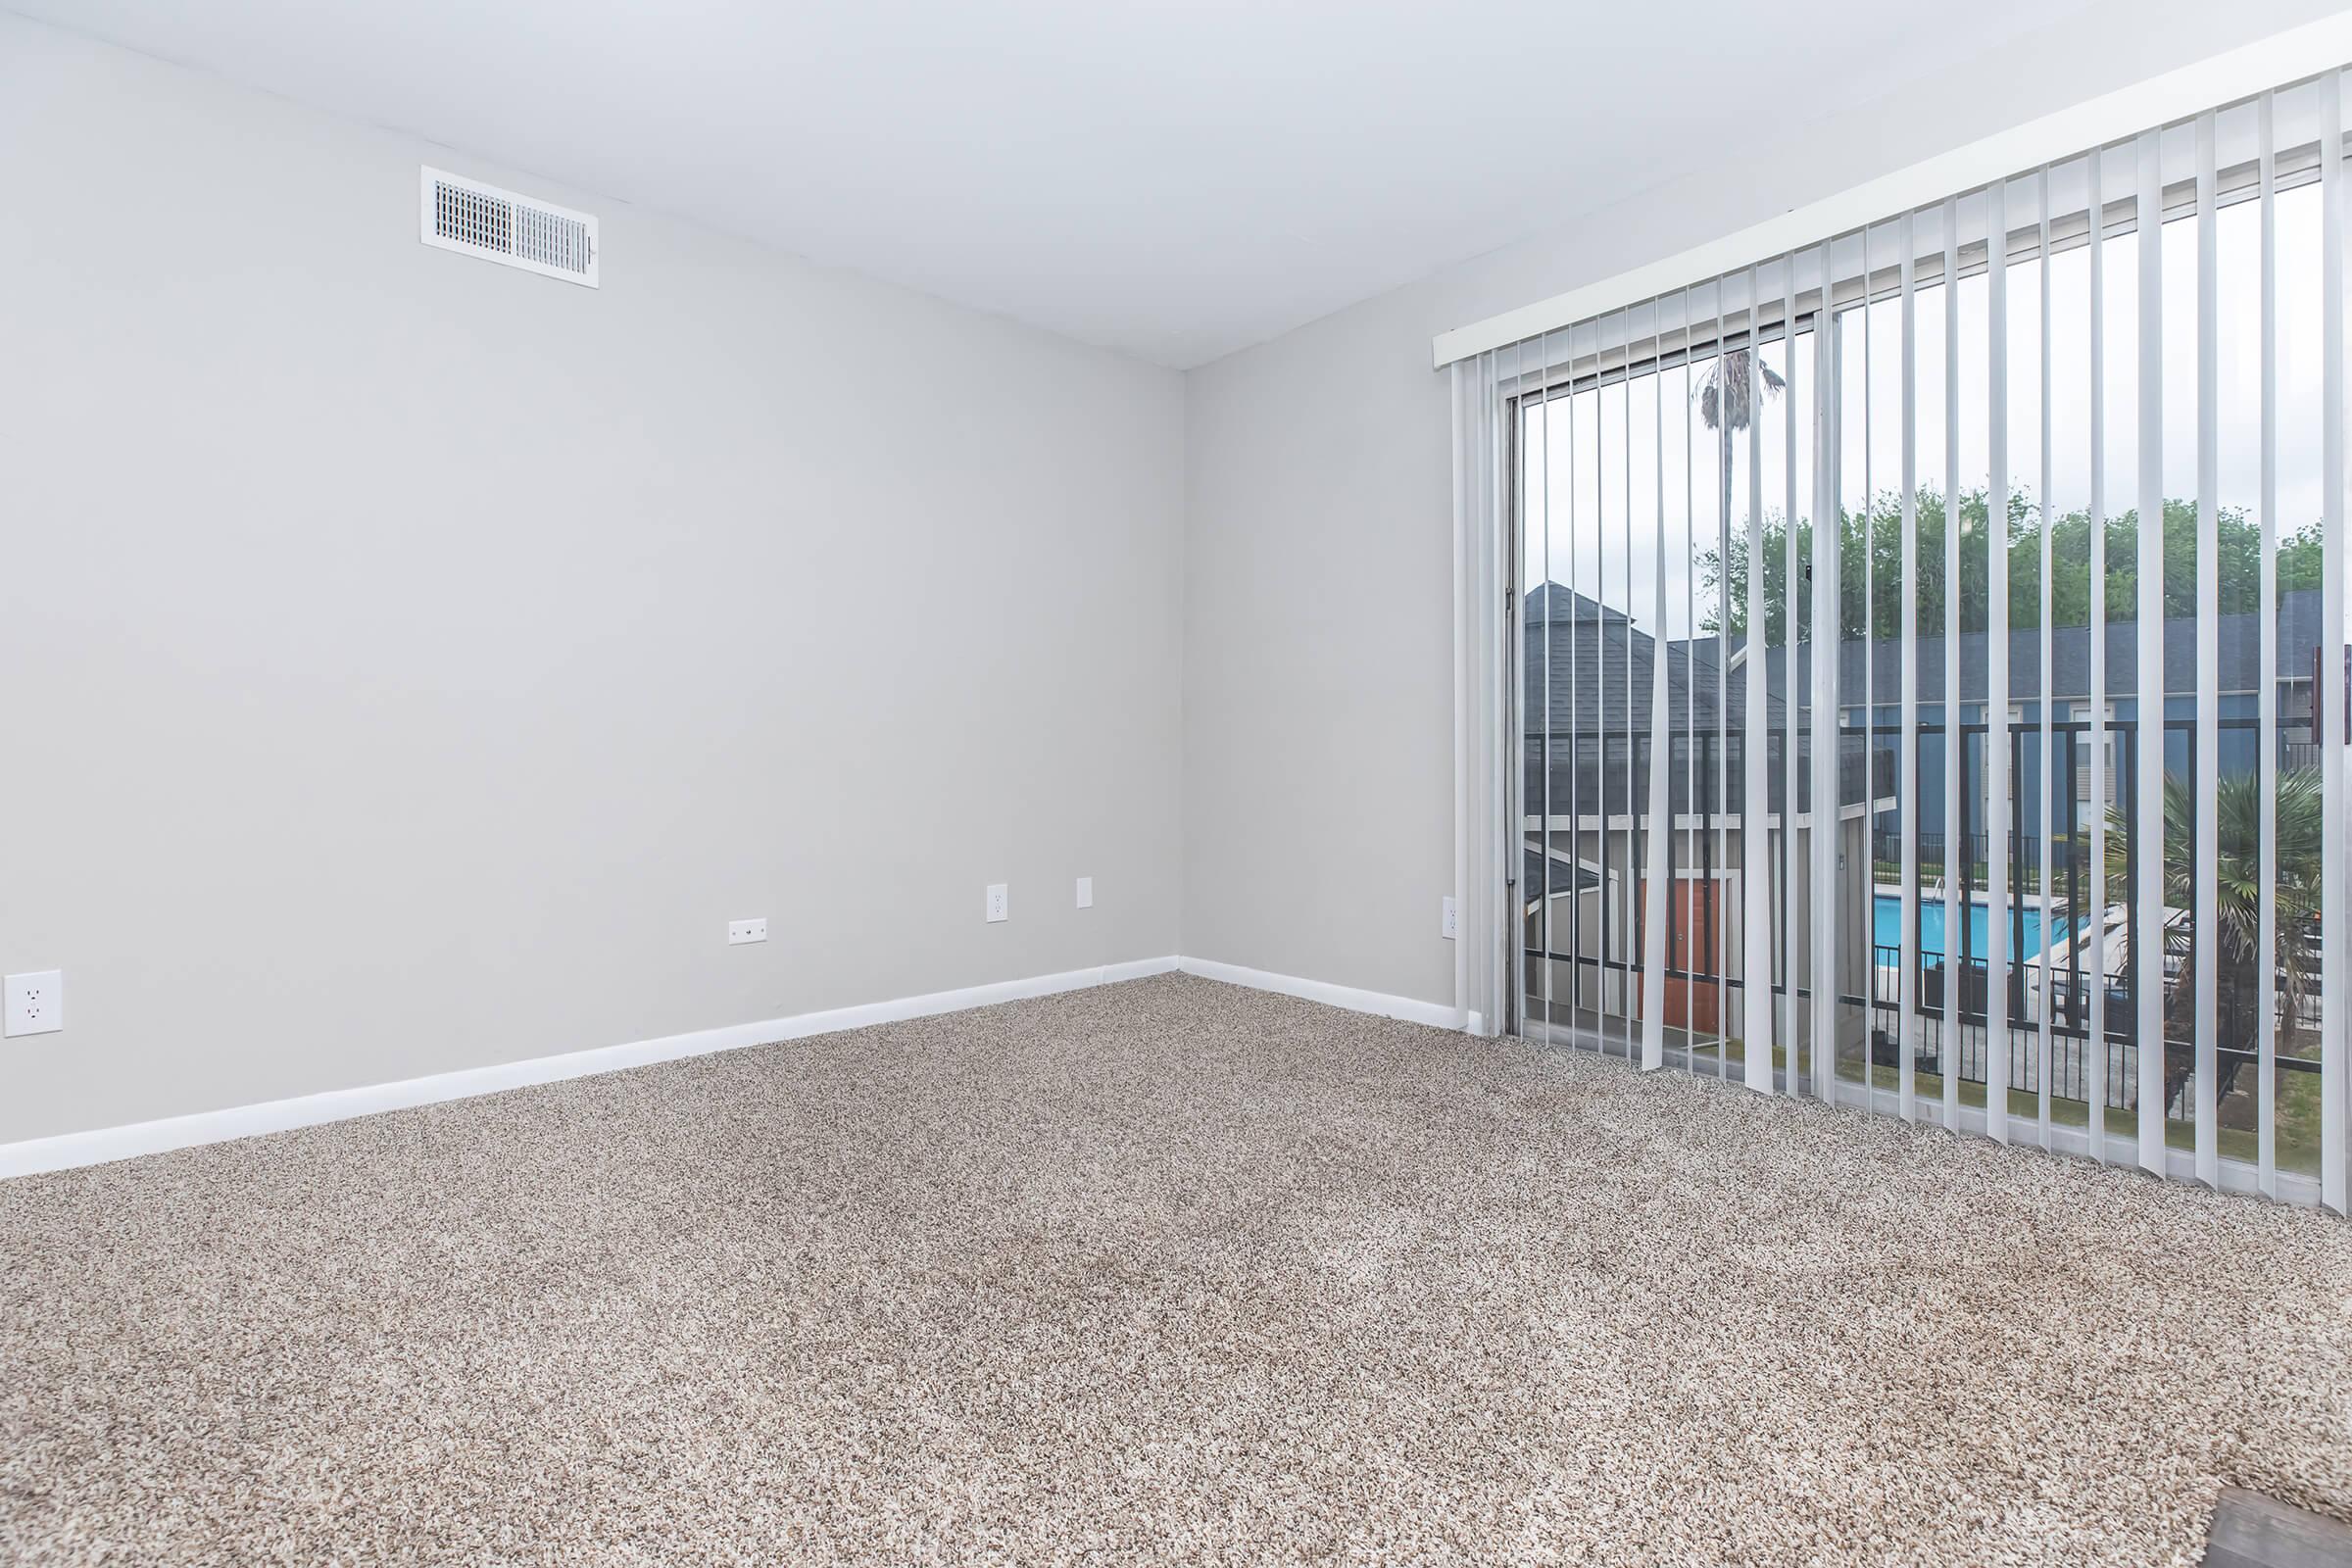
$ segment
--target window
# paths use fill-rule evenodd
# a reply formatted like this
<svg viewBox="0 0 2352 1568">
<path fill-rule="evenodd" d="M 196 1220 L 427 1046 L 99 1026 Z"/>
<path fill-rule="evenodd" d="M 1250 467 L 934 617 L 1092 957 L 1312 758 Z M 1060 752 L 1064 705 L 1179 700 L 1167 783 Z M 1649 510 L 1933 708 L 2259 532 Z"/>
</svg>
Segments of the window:
<svg viewBox="0 0 2352 1568">
<path fill-rule="evenodd" d="M 1527 877 L 1510 1000 L 1526 1033 L 2070 1151 L 2275 1191 L 2343 1178 L 2342 739 L 2314 726 L 2321 682 L 2342 702 L 2344 620 L 2341 361 L 2342 82 L 2331 73 L 1492 351 L 1478 372 L 1498 403 L 1515 622 L 1514 815 Z M 1576 898 L 1549 897 L 1566 865 L 1591 881 Z"/>
</svg>

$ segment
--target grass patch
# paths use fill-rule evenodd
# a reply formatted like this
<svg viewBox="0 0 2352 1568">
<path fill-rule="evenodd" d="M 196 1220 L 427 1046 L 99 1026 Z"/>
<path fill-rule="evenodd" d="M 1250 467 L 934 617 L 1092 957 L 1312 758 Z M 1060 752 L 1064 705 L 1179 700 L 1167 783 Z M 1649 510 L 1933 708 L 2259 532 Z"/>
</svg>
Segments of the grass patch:
<svg viewBox="0 0 2352 1568">
<path fill-rule="evenodd" d="M 2317 1176 L 2320 1159 L 2322 1105 L 2319 1074 L 2302 1071 L 2278 1072 L 2276 1166 L 2282 1173 Z M 2255 1126 L 2236 1127 L 2225 1124 L 2218 1131 L 2219 1155 L 2253 1166 L 2258 1162 L 2259 1134 Z M 2051 1102 L 2052 1126 L 2087 1130 L 2090 1106 L 2083 1101 L 2054 1096 Z M 1693 1042 L 1692 1060 L 1713 1059 L 1719 1048 L 1734 1068 L 1745 1066 L 1744 1042 L 1736 1038 L 1725 1042 Z M 2011 1090 L 2008 1097 L 2010 1119 L 2039 1126 L 2039 1098 L 2033 1091 Z M 2165 1138 L 2169 1149 L 2194 1151 L 2194 1123 L 2168 1117 Z M 1940 1102 L 1944 1092 L 1942 1074 L 1921 1071 L 1915 1074 L 1915 1095 L 1920 1101 Z M 2110 1134 L 2136 1136 L 2137 1112 L 2110 1106 L 2105 1119 Z M 1961 1105 L 1982 1111 L 1988 1103 L 1986 1085 L 1962 1079 L 1957 1096 Z M 1872 1089 L 1895 1094 L 1900 1088 L 1898 1068 L 1875 1065 L 1870 1069 Z M 1839 1084 L 1858 1087 L 1857 1063 L 1845 1058 L 1839 1062 Z M 2255 1073 L 2242 1071 L 2230 1104 L 2250 1093 Z M 1788 1070 L 1788 1049 L 1775 1045 L 1773 1054 L 1775 1070 Z M 2249 1104 L 2243 1114 L 2251 1122 L 2255 1112 Z"/>
</svg>

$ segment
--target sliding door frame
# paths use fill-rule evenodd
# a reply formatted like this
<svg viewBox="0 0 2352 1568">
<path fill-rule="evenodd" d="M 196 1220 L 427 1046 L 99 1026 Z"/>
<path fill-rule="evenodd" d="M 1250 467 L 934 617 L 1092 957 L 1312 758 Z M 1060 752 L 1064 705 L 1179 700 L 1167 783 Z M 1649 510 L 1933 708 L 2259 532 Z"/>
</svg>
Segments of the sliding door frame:
<svg viewBox="0 0 2352 1568">
<path fill-rule="evenodd" d="M 1714 1064 L 1721 1071 L 1735 1008 L 1747 1023 L 1748 1060 L 1743 1075 L 1751 1088 L 1818 1094 L 1913 1119 L 2008 1140 L 2012 1117 L 2032 1117 L 2034 1141 L 2053 1152 L 2143 1167 L 2223 1187 L 2345 1207 L 2344 670 L 2337 659 L 2322 659 L 2314 679 L 2313 746 L 2320 752 L 2327 858 L 2319 973 L 2320 1175 L 2315 1178 L 2274 1167 L 2277 1079 L 2272 1073 L 2276 1005 L 2264 1004 L 2258 1163 L 2218 1156 L 2215 1084 L 2221 1044 L 2217 1040 L 2215 945 L 2219 939 L 2212 871 L 2209 868 L 2182 915 L 2169 892 L 2156 887 L 2165 835 L 2178 830 L 2165 820 L 2159 797 L 2172 766 L 2170 746 L 2129 745 L 2134 731 L 2155 736 L 2183 730 L 2196 798 L 2209 804 L 2194 811 L 2185 830 L 2195 838 L 2196 864 L 2211 867 L 2217 857 L 2215 813 L 2222 731 L 2243 723 L 2221 717 L 2217 685 L 2220 579 L 2212 534 L 2219 512 L 2216 498 L 2216 214 L 2240 202 L 2260 202 L 2263 243 L 2263 494 L 2260 503 L 2265 557 L 2259 615 L 2264 664 L 2259 679 L 2262 758 L 2275 756 L 2278 683 L 2283 676 L 2273 664 L 2276 564 L 2269 559 L 2277 540 L 2272 203 L 2281 194 L 2317 182 L 2323 194 L 2327 464 L 2322 648 L 2342 649 L 2344 499 L 2342 79 L 2337 72 L 2320 76 L 2327 102 L 2323 134 L 2308 157 L 2274 157 L 2270 93 L 2260 94 L 2261 156 L 2227 168 L 2216 167 L 2216 114 L 2212 107 L 2174 122 L 2195 135 L 2195 169 L 2168 180 L 2160 130 L 2109 141 L 1987 182 L 1981 192 L 1991 243 L 1959 244 L 1951 199 L 1922 205 L 1709 279 L 1712 310 L 1694 315 L 1686 286 L 1682 318 L 1665 326 L 1671 291 L 1463 361 L 1455 369 L 1456 449 L 1485 454 L 1485 461 L 1456 468 L 1457 869 L 1468 914 L 1456 969 L 1466 1023 L 1558 1044 L 1599 1046 L 1644 1066 L 1692 1065 L 1699 1053 L 1688 1043 L 1670 1045 L 1663 1025 L 1664 985 L 1697 979 L 1694 967 L 1674 967 L 1669 934 L 1690 866 L 1679 864 L 1673 848 L 1687 830 L 1680 815 L 1693 815 L 1702 834 L 1729 808 L 1729 801 L 1686 799 L 1683 814 L 1672 810 L 1671 679 L 1667 619 L 1655 625 L 1651 666 L 1650 785 L 1636 798 L 1642 743 L 1636 713 L 1632 619 L 1642 601 L 1633 579 L 1633 558 L 1611 563 L 1625 567 L 1625 788 L 1623 863 L 1609 847 L 1615 823 L 1607 793 L 1610 738 L 1605 719 L 1598 725 L 1601 799 L 1595 804 L 1603 844 L 1598 893 L 1604 905 L 1620 875 L 1622 949 L 1587 957 L 1580 943 L 1568 960 L 1580 976 L 1589 963 L 1597 966 L 1600 1011 L 1625 1020 L 1593 1031 L 1547 1009 L 1534 1017 L 1529 999 L 1546 988 L 1531 984 L 1531 957 L 1547 973 L 1556 961 L 1548 930 L 1555 813 L 1547 801 L 1542 809 L 1542 853 L 1530 862 L 1525 828 L 1536 803 L 1528 798 L 1530 758 L 1525 755 L 1530 658 L 1526 522 L 1528 454 L 1522 450 L 1528 408 L 1540 410 L 1547 447 L 1552 403 L 1565 398 L 1572 419 L 1577 396 L 1624 385 L 1623 529 L 1634 529 L 1633 390 L 1642 377 L 1744 349 L 1787 343 L 1788 368 L 1793 376 L 1796 343 L 1809 329 L 1815 337 L 1815 473 L 1811 985 L 1800 984 L 1790 875 L 1796 865 L 1798 750 L 1805 727 L 1797 688 L 1796 519 L 1785 518 L 1787 612 L 1779 650 L 1768 649 L 1765 607 L 1760 416 L 1748 425 L 1748 516 L 1737 540 L 1728 516 L 1717 519 L 1721 590 L 1731 590 L 1730 548 L 1743 547 L 1747 557 L 1747 662 L 1742 712 L 1736 716 L 1719 701 L 1713 717 L 1719 741 L 1737 730 L 1743 747 L 1740 899 L 1743 916 L 1740 978 L 1729 975 L 1728 954 L 1716 953 L 1708 962 L 1722 988 Z M 1984 541 L 1988 683 L 1980 703 L 1953 709 L 1948 683 L 1939 712 L 1932 716 L 1921 708 L 1934 699 L 1920 687 L 1916 641 L 1938 628 L 1918 627 L 1908 606 L 1903 612 L 1896 773 L 1910 792 L 1902 799 L 1902 957 L 1893 1023 L 1902 1068 L 1898 1087 L 1880 1088 L 1872 1081 L 1876 1049 L 1871 1039 L 1878 999 L 1875 949 L 1864 948 L 1868 995 L 1850 1000 L 1837 994 L 1835 949 L 1838 921 L 1818 875 L 1845 836 L 1838 758 L 1843 715 L 1858 708 L 1860 724 L 1884 723 L 1871 650 L 1879 608 L 1866 592 L 1862 693 L 1838 692 L 1840 590 L 1823 578 L 1836 570 L 1836 540 L 1845 514 L 1837 479 L 1839 406 L 1844 399 L 1835 341 L 1844 313 L 1899 298 L 1902 312 L 1902 594 L 1912 595 L 1919 565 L 1914 463 L 1915 331 L 1910 311 L 1917 291 L 1943 287 L 1948 345 L 1958 313 L 1957 284 L 1984 275 L 1990 291 L 1989 408 L 1984 413 L 1991 515 L 2007 518 L 2006 423 L 2013 413 L 2003 368 L 2009 356 L 2004 318 L 2003 273 L 2025 260 L 2039 269 L 2039 692 L 2012 694 L 2008 681 L 2007 569 L 2012 545 L 2006 524 Z M 2086 630 L 2094 675 L 2088 726 L 2059 714 L 2081 694 L 2059 692 L 2054 685 L 2051 529 L 2051 269 L 2059 257 L 2086 245 L 2091 252 L 2091 347 L 2094 385 L 2101 372 L 2099 258 L 2109 241 L 2135 231 L 2160 236 L 2176 220 L 2194 224 L 2197 264 L 2197 328 L 2193 335 L 2198 390 L 2196 511 L 2199 532 L 2193 617 L 2186 612 L 2166 616 L 2162 529 L 2145 520 L 2164 515 L 2168 479 L 2163 467 L 2162 362 L 2145 357 L 2165 344 L 2166 323 L 2159 313 L 2161 243 L 2139 246 L 2139 479 L 2134 489 L 2142 521 L 2137 555 L 2138 595 L 2132 616 L 2138 637 L 2134 689 L 2113 691 L 2105 680 L 2111 609 L 2100 605 Z M 2126 1005 L 2136 1023 L 2139 1071 L 2109 1085 L 2104 980 L 2090 1007 L 2094 1042 L 2086 1127 L 2056 1126 L 2051 1119 L 2054 1020 L 2061 1003 L 2049 953 L 2030 956 L 2020 937 L 2014 958 L 2009 936 L 1987 929 L 1986 991 L 1977 1021 L 1984 1033 L 1984 1106 L 1968 1106 L 1952 1099 L 1961 1072 L 1952 1010 L 1962 973 L 1944 954 L 1943 1094 L 1922 1100 L 1913 1091 L 1914 1011 L 1933 1017 L 1911 981 L 1915 926 L 1925 888 L 1921 868 L 1921 806 L 1916 796 L 1926 782 L 1922 739 L 1940 733 L 1947 776 L 1956 761 L 1964 783 L 1976 773 L 1982 808 L 1999 811 L 2011 831 L 1991 835 L 1985 848 L 1992 906 L 2005 906 L 2038 860 L 2039 895 L 2045 920 L 2061 843 L 2060 821 L 2075 835 L 2081 786 L 2074 760 L 2086 727 L 2096 760 L 2093 787 L 2103 788 L 2109 772 L 2102 746 L 2110 734 L 2127 748 L 2114 759 L 2136 852 L 2132 857 L 2133 886 L 2103 891 L 2130 905 L 2132 930 L 2152 941 L 2132 944 L 2132 966 L 2149 983 L 2132 984 Z M 2193 1034 L 2193 1144 L 2168 1148 L 2167 1026 L 2180 1021 L 2170 1014 L 2187 1004 Z M 2182 1001 L 2162 1006 L 2152 963 L 2157 935 L 2186 920 L 2196 957 L 2178 982 Z M 1838 1081 L 1827 1013 L 1858 999 L 1864 1009 L 1860 1081 Z M 2194 691 L 2175 691 L 2164 670 L 2165 634 L 2176 622 L 2193 619 L 2198 666 Z M 1770 843 L 1746 837 L 1772 818 L 1769 785 L 1786 777 L 1778 894 L 1757 873 L 1769 874 Z M 1877 747 L 1866 742 L 1863 756 L 1863 850 L 1866 867 L 1876 853 Z M 1534 760 L 1547 796 L 1556 762 L 1548 658 L 1538 677 L 1546 733 L 1543 755 Z M 2063 214 L 2053 212 L 2052 170 L 2079 165 L 2087 179 L 2082 201 Z M 2108 1088 L 2137 1087 L 2136 1136 L 2109 1130 Z M 2261 854 L 2266 941 L 2271 937 L 2274 802 L 2266 803 Z M 1783 727 L 1771 725 L 1764 684 L 1771 652 L 1783 659 Z M 1951 909 L 1951 866 L 1973 858 L 1956 842 L 1948 814 L 1961 801 L 1947 798 L 1944 863 L 1946 930 Z M 1948 458 L 1943 478 L 1947 541 L 1957 533 L 1959 484 Z M 2027 223 L 2012 225 L 2004 199 L 2013 183 L 2032 180 Z M 1584 815 L 1572 817 L 1570 874 L 1582 904 Z M 1663 549 L 1666 505 L 1663 412 L 1658 416 L 1658 550 Z M 2108 519 L 2093 479 L 2094 568 L 2115 564 L 2101 553 Z M 2136 157 L 2133 187 L 2128 195 L 2108 194 L 2118 188 L 2108 163 L 2120 155 Z M 1902 243 L 1895 264 L 1882 269 L 1868 239 L 1899 231 Z M 1941 236 L 1924 250 L 1914 241 L 1914 218 L 1942 214 Z M 1733 867 L 1721 864 L 1710 871 L 1710 906 L 1721 914 Z M 1984 766 L 1973 770 L 1958 740 L 1974 730 L 1985 736 Z M 2010 993 L 2031 984 L 2040 1011 L 2031 1021 L 2020 1019 Z M 1863 241 L 1861 265 L 1850 276 L 1832 258 L 1839 245 Z M 1797 411 L 1791 406 L 1787 479 L 1790 498 L 1796 491 Z M 2031 820 L 2019 815 L 2028 781 L 2029 757 L 2040 805 Z M 2012 1073 L 2037 1103 L 2034 1111 L 2010 1109 Z M 2195 713 L 2183 723 L 2170 717 L 2168 699 L 2195 699 Z M 1801 254 L 1820 257 L 1819 271 L 1808 289 L 1796 271 Z M 1767 780 L 1766 732 L 1780 737 L 1785 753 Z M 1572 778 L 1581 777 L 1585 737 L 1568 738 Z M 2106 466 L 2098 445 L 2100 413 L 2095 389 L 2092 398 L 2094 471 Z M 1731 614 L 1719 622 L 1717 659 L 1728 666 Z M 2056 801 L 2060 740 L 2068 760 L 2065 802 Z M 1758 909 L 1769 914 L 1777 896 L 1781 919 L 1772 932 L 1757 929 Z M 2135 717 L 2126 721 L 2109 713 L 2115 700 L 2136 701 Z M 1659 556 L 1654 606 L 1664 615 L 1665 564 Z M 1535 898 L 1537 953 L 1527 953 L 1529 900 Z M 1771 1020 L 1760 1061 L 1753 1037 L 1758 1018 Z M 1528 863 L 1544 873 L 1541 890 L 1521 886 Z M 1594 489 L 1595 525 L 1606 515 L 1605 489 Z M 1810 1036 L 1814 1072 L 1803 1073 L 1803 1036 Z M 1947 672 L 1957 672 L 1957 645 L 1944 648 Z M 2069 849 L 2069 874 L 2079 874 L 2080 846 Z M 1727 309 L 1727 289 L 1744 281 L 1744 292 Z M 2012 1030 L 2028 1055 L 2021 1063 L 2010 1049 Z M 1964 904 L 1960 930 L 1964 942 L 1974 903 Z M 1786 1066 L 1774 1061 L 1774 1045 L 1787 1048 Z M 2183 353 L 2177 330 L 2164 351 Z M 1874 517 L 1874 501 L 1866 492 L 1863 518 Z M 1544 606 L 1546 634 L 1558 605 Z M 1686 494 L 1686 514 L 1696 512 L 1696 496 Z M 1584 601 L 1567 596 L 1573 617 Z M 1958 373 L 1947 348 L 1947 377 Z M 2090 912 L 2105 930 L 2103 907 Z M 1619 454 L 1601 449 L 1604 466 Z M 1636 323 L 1646 308 L 1647 331 Z M 2081 954 L 2070 954 L 2068 963 L 2079 967 Z"/>
</svg>

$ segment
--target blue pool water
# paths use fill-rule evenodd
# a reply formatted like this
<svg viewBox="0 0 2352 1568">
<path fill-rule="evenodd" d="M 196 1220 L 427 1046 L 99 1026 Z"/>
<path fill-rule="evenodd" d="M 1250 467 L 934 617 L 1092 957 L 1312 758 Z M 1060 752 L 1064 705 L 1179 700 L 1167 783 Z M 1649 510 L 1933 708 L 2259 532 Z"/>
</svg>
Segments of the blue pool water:
<svg viewBox="0 0 2352 1568">
<path fill-rule="evenodd" d="M 1874 945 L 1896 948 L 1902 942 L 1900 896 L 1880 893 L 1874 896 Z M 1944 943 L 1945 907 L 1939 896 L 1921 902 L 1921 951 L 1926 954 L 1949 953 Z M 2022 910 L 2023 948 L 2013 945 L 2017 934 L 2010 921 L 2002 922 L 2014 941 L 2007 956 L 2012 959 L 2042 951 L 2042 911 L 2036 907 L 2027 907 Z M 1990 952 L 1986 932 L 1989 911 L 1986 905 L 1980 902 L 1967 906 L 1969 953 L 1981 956 Z M 2053 941 L 2066 936 L 2066 922 L 2060 921 L 2051 936 Z"/>
</svg>

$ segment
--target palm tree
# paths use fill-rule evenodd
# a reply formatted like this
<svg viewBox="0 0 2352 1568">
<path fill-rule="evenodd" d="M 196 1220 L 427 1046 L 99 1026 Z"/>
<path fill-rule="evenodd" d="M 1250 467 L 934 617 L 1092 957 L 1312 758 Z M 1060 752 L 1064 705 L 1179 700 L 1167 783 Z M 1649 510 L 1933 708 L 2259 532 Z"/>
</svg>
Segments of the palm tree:
<svg viewBox="0 0 2352 1568">
<path fill-rule="evenodd" d="M 2277 776 L 2274 912 L 2278 950 L 2274 960 L 2261 953 L 2260 826 L 2265 779 L 2250 773 L 2221 779 L 2215 799 L 2218 861 L 2213 869 L 2216 895 L 2217 1015 L 2222 1043 L 2250 1047 L 2260 1029 L 2266 985 L 2277 984 L 2281 1054 L 2305 1034 L 2305 1004 L 2318 982 L 2314 960 L 2322 882 L 2322 781 L 2318 768 L 2284 770 Z M 2165 997 L 2166 1104 L 2171 1106 L 2194 1071 L 2194 921 L 2183 921 L 2168 947 L 2182 957 L 2180 978 Z M 2163 904 L 2174 909 L 2193 910 L 2196 891 L 2195 809 L 2189 787 L 2178 777 L 2167 776 L 2164 792 Z M 2122 809 L 2109 810 L 2106 843 L 2107 876 L 2110 893 L 2124 889 L 2132 863 L 2131 825 Z M 2245 1057 L 2221 1056 L 2215 1100 L 2227 1099 Z"/>
<path fill-rule="evenodd" d="M 1702 421 L 1719 435 L 1719 473 L 1722 526 L 1728 528 L 1732 511 L 1735 434 L 1750 427 L 1759 381 L 1766 396 L 1776 396 L 1785 388 L 1786 380 L 1745 347 L 1719 352 L 1693 391 Z M 1722 623 L 1727 627 L 1737 623 L 1733 607 L 1725 605 Z M 1727 590 L 1731 579 L 1728 570 L 1723 574 Z"/>
</svg>

